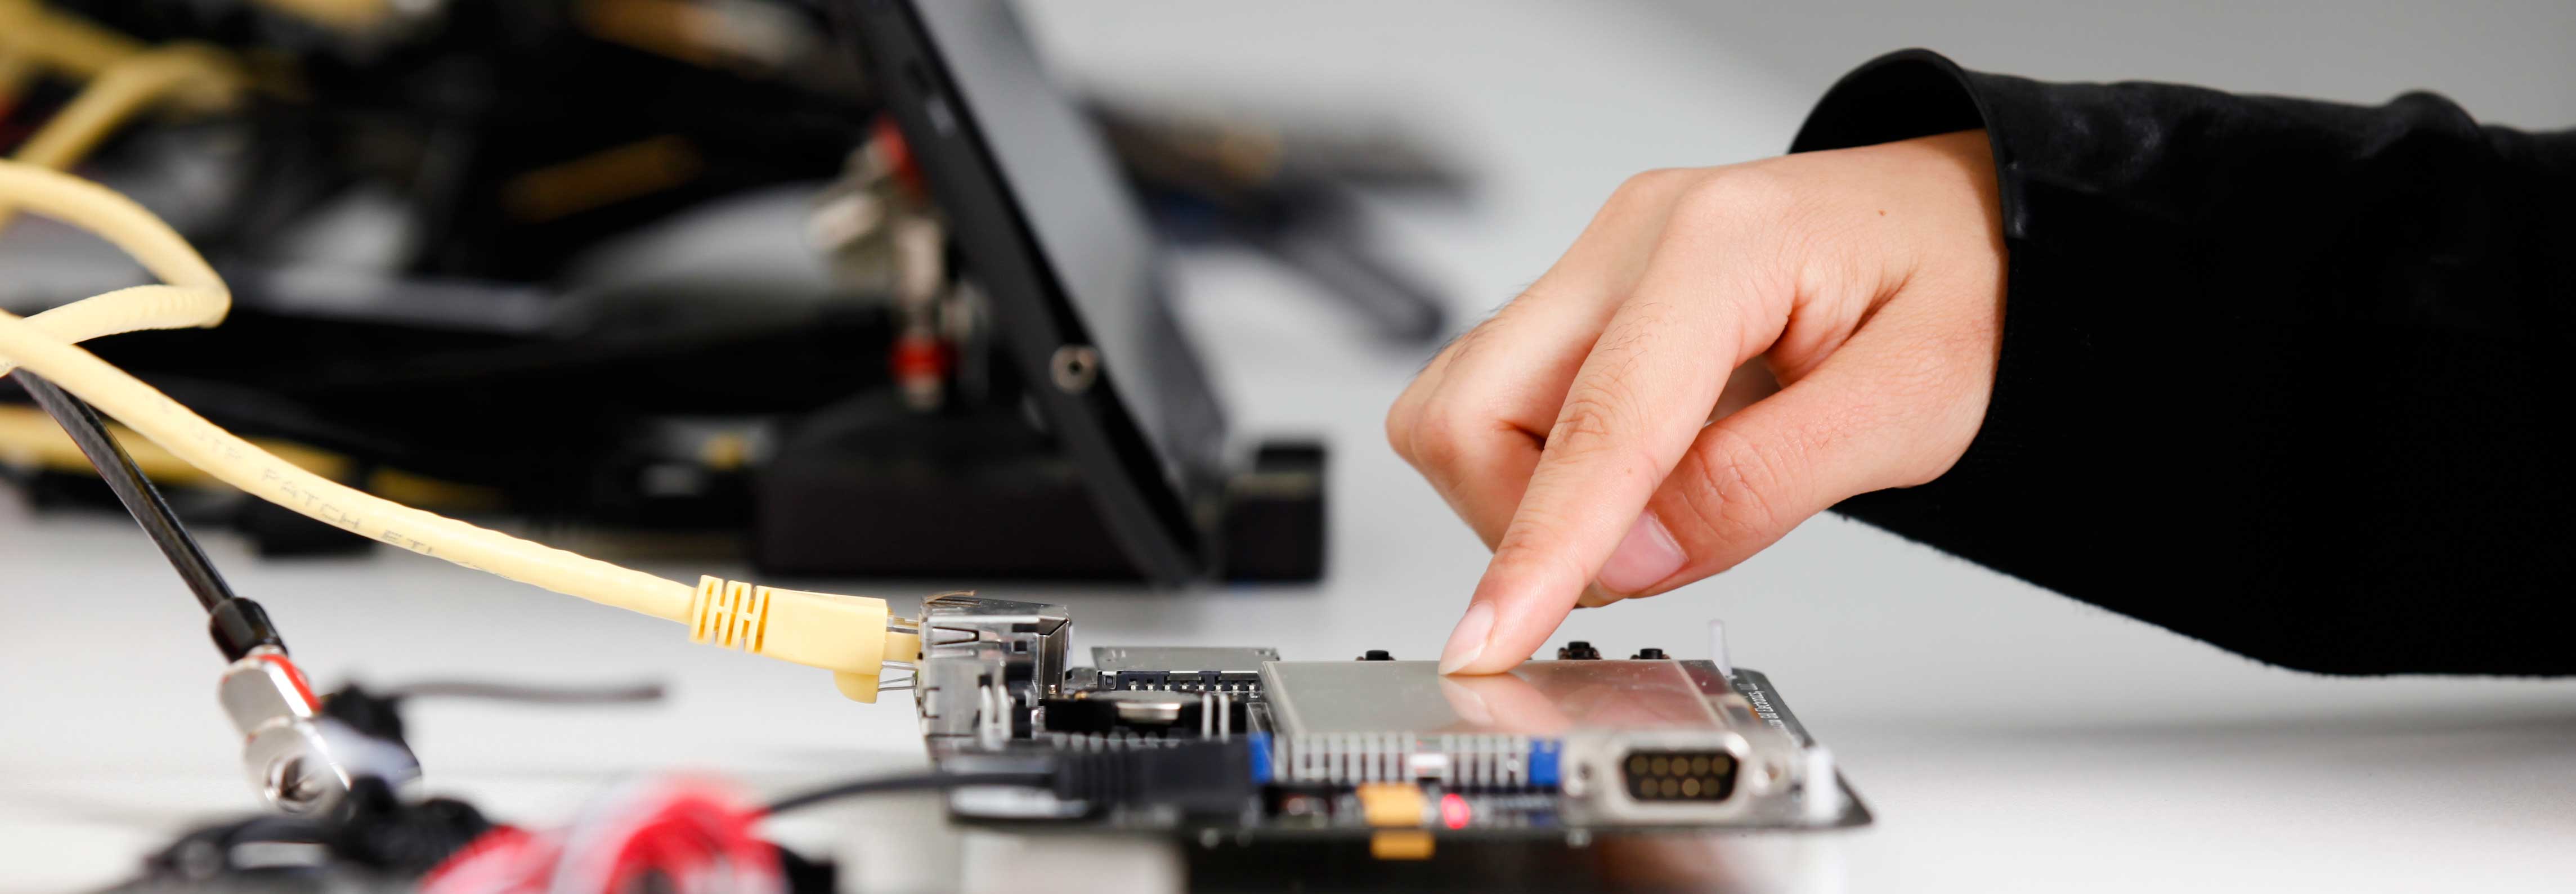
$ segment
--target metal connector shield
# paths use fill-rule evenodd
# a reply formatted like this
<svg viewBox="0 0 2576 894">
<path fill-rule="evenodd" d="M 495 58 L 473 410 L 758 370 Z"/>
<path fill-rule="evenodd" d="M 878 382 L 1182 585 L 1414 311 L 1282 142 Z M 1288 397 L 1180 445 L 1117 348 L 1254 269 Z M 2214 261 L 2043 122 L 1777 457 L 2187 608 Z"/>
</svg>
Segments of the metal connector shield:
<svg viewBox="0 0 2576 894">
<path fill-rule="evenodd" d="M 298 668 L 277 649 L 262 647 L 226 668 L 219 687 L 219 700 L 244 740 L 245 769 L 254 788 L 276 809 L 292 814 L 324 811 L 348 793 L 357 779 L 373 775 L 399 790 L 418 780 L 421 771 L 415 757 L 401 744 L 376 739 L 320 714 L 321 706 Z"/>
</svg>

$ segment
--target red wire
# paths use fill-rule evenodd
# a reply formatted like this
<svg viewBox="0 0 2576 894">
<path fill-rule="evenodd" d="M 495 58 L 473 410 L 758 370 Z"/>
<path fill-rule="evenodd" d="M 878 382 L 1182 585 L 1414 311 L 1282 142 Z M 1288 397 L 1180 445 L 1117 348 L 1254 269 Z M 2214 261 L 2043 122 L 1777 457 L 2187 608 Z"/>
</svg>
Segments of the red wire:
<svg viewBox="0 0 2576 894">
<path fill-rule="evenodd" d="M 424 876 L 420 889 L 427 894 L 507 894 L 561 891 L 571 894 L 621 894 L 642 889 L 649 878 L 678 894 L 766 894 L 783 890 L 784 879 L 774 847 L 754 834 L 762 813 L 738 799 L 730 788 L 706 779 L 673 777 L 624 786 L 586 806 L 583 817 L 567 828 L 537 834 L 511 827 L 497 828 L 476 840 Z"/>
</svg>

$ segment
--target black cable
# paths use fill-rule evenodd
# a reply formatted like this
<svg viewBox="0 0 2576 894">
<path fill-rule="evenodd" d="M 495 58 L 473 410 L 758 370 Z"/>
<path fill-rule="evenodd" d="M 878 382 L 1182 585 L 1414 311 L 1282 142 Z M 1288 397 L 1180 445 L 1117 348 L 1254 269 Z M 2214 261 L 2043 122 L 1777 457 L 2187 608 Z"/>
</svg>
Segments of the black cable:
<svg viewBox="0 0 2576 894">
<path fill-rule="evenodd" d="M 857 780 L 782 799 L 768 806 L 772 814 L 840 798 L 890 792 L 945 789 L 973 785 L 1005 785 L 1044 788 L 1060 801 L 1085 803 L 1096 809 L 1120 805 L 1151 805 L 1177 808 L 1190 814 L 1223 814 L 1236 812 L 1259 795 L 1261 784 L 1254 744 L 1246 739 L 1181 741 L 1155 747 L 1055 755 L 1046 771 L 931 773 Z"/>
<path fill-rule="evenodd" d="M 946 773 L 933 772 L 918 774 L 869 778 L 842 783 L 777 800 L 765 808 L 765 813 L 776 814 L 842 798 L 896 792 L 942 790 L 961 786 L 990 785 L 1043 786 L 1049 784 L 1050 774 L 1034 772 L 998 772 Z"/>
<path fill-rule="evenodd" d="M 112 491 L 174 567 L 202 607 L 212 614 L 223 603 L 234 598 L 233 593 L 165 500 L 108 431 L 97 413 L 85 402 L 22 367 L 13 373 L 24 390 L 66 431 Z"/>
</svg>

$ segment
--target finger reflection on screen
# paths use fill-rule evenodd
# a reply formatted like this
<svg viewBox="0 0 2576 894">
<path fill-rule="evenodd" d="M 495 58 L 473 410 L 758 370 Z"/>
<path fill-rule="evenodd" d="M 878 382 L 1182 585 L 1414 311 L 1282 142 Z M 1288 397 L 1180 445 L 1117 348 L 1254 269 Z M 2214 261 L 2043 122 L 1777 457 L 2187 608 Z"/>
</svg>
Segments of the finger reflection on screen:
<svg viewBox="0 0 2576 894">
<path fill-rule="evenodd" d="M 1677 666 L 1669 662 L 1604 662 L 1528 664 L 1502 675 L 1438 675 L 1439 689 L 1458 721 L 1454 731 L 1549 735 L 1580 727 L 1611 729 L 1715 728 L 1720 722 L 1705 696 Z"/>
<path fill-rule="evenodd" d="M 1554 702 L 1550 696 L 1523 678 L 1507 674 L 1438 677 L 1441 692 L 1468 731 L 1545 735 L 1559 734 L 1572 727 L 1573 721 Z"/>
</svg>

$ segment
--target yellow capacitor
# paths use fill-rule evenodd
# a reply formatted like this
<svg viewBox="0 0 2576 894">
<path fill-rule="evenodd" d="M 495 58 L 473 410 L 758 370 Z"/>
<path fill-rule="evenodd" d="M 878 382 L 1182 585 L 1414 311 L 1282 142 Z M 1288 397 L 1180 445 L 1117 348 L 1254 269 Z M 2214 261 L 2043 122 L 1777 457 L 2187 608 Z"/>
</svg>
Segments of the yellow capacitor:
<svg viewBox="0 0 2576 894">
<path fill-rule="evenodd" d="M 1355 792 L 1368 825 L 1380 827 L 1418 827 L 1424 824 L 1428 815 L 1426 798 L 1418 786 L 1405 783 L 1366 783 L 1358 786 Z"/>
</svg>

